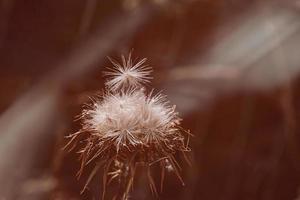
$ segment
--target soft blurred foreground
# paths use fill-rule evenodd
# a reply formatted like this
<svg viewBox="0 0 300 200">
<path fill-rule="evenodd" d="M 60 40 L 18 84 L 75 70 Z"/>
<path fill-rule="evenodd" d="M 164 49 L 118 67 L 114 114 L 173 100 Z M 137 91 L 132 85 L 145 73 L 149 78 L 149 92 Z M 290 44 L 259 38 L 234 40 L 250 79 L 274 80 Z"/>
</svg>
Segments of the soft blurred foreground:
<svg viewBox="0 0 300 200">
<path fill-rule="evenodd" d="M 117 59 L 133 50 L 133 57 L 148 58 L 148 64 L 154 68 L 154 83 L 148 87 L 167 94 L 172 103 L 176 104 L 182 118 L 184 127 L 193 133 L 190 143 L 192 150 L 190 154 L 191 166 L 182 161 L 182 176 L 185 182 L 184 187 L 172 173 L 167 174 L 163 190 L 159 195 L 159 199 L 244 200 L 300 200 L 300 129 L 298 122 L 300 113 L 300 0 L 294 0 L 111 0 L 59 0 L 0 0 L 0 112 L 0 200 L 18 199 L 23 200 L 47 199 L 60 200 L 99 199 L 102 189 L 102 178 L 100 172 L 91 182 L 87 191 L 80 195 L 91 167 L 86 170 L 82 178 L 77 181 L 76 174 L 80 167 L 76 152 L 68 152 L 61 150 L 67 142 L 65 136 L 80 129 L 80 121 L 74 121 L 84 104 L 90 102 L 89 98 L 100 92 L 104 86 L 102 72 L 105 67 L 110 66 L 107 56 Z M 157 199 L 151 193 L 147 179 L 141 170 L 134 184 L 131 199 Z M 153 177 L 159 183 L 159 173 Z"/>
</svg>

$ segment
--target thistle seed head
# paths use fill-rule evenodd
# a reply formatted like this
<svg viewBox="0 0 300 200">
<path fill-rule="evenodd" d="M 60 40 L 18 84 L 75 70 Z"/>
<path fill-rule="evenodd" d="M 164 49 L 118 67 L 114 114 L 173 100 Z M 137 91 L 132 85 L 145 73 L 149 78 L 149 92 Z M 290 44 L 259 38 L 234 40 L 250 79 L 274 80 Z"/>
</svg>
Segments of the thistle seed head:
<svg viewBox="0 0 300 200">
<path fill-rule="evenodd" d="M 102 99 L 96 100 L 91 108 L 84 110 L 82 115 L 83 125 L 83 131 L 96 134 L 103 142 L 108 141 L 111 143 L 110 149 L 115 148 L 115 152 L 124 151 L 133 151 L 145 149 L 154 145 L 169 144 L 168 149 L 173 149 L 171 143 L 176 141 L 168 141 L 165 143 L 167 139 L 179 139 L 183 140 L 183 137 L 178 137 L 181 130 L 178 127 L 180 120 L 174 109 L 167 100 L 166 97 L 160 94 L 153 96 L 146 96 L 142 90 L 132 90 L 131 91 L 123 92 L 116 94 L 106 94 Z M 174 136 L 177 138 L 171 138 L 168 136 Z"/>
<path fill-rule="evenodd" d="M 167 97 L 159 93 L 155 95 L 151 92 L 147 94 L 142 84 L 149 81 L 151 69 L 144 66 L 145 58 L 133 65 L 130 53 L 127 60 L 122 56 L 123 65 L 113 61 L 114 68 L 105 74 L 111 76 L 106 83 L 108 91 L 100 97 L 96 99 L 83 110 L 80 117 L 82 124 L 81 130 L 69 136 L 71 139 L 68 145 L 74 143 L 76 147 L 76 141 L 80 141 L 84 137 L 84 148 L 79 151 L 81 158 L 81 168 L 78 175 L 80 175 L 87 164 L 92 163 L 103 163 L 104 167 L 104 175 L 103 179 L 104 187 L 104 193 L 107 184 L 116 179 L 122 185 L 122 200 L 128 197 L 129 189 L 132 185 L 135 172 L 136 165 L 141 164 L 148 169 L 149 184 L 153 193 L 157 193 L 155 185 L 150 173 L 150 166 L 156 163 L 160 165 L 163 175 L 165 170 L 175 173 L 182 182 L 178 168 L 180 167 L 175 159 L 175 155 L 178 151 L 184 154 L 189 151 L 188 142 L 184 142 L 189 135 L 180 126 L 180 119 L 173 105 L 168 101 Z M 98 169 L 100 164 L 96 164 L 95 170 Z M 162 174 L 161 181 L 161 186 L 164 178 Z M 94 171 L 90 176 L 94 176 Z"/>
</svg>

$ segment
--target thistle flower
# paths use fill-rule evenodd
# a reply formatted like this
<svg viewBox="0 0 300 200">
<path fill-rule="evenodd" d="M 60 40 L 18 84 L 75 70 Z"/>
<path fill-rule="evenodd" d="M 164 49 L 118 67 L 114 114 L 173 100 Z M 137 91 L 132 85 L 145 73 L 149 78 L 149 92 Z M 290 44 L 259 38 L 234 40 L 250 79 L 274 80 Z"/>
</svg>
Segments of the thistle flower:
<svg viewBox="0 0 300 200">
<path fill-rule="evenodd" d="M 107 184 L 115 180 L 119 183 L 120 191 L 116 194 L 116 198 L 124 199 L 128 198 L 128 194 L 133 182 L 136 167 L 138 163 L 147 168 L 148 177 L 150 188 L 153 193 L 157 194 L 157 190 L 149 168 L 154 164 L 159 164 L 161 168 L 161 190 L 163 183 L 165 170 L 174 172 L 181 181 L 183 182 L 179 173 L 179 167 L 174 155 L 178 152 L 184 153 L 189 150 L 188 144 L 185 140 L 187 131 L 184 131 L 180 126 L 180 118 L 175 110 L 175 106 L 171 105 L 165 96 L 161 94 L 146 93 L 143 84 L 149 82 L 151 69 L 143 65 L 146 60 L 144 59 L 134 64 L 131 59 L 130 53 L 127 60 L 122 56 L 123 66 L 112 60 L 114 67 L 110 72 L 104 74 L 111 77 L 106 81 L 107 92 L 93 101 L 93 103 L 84 109 L 80 117 L 82 124 L 82 129 L 75 133 L 69 136 L 70 140 L 69 145 L 74 143 L 76 147 L 76 141 L 80 140 L 80 135 L 86 138 L 85 147 L 79 152 L 81 157 L 81 168 L 78 173 L 79 177 L 85 166 L 90 163 L 97 163 L 95 169 L 91 174 L 83 190 L 84 191 L 89 182 L 101 165 L 104 165 L 103 188 L 103 200 Z"/>
</svg>

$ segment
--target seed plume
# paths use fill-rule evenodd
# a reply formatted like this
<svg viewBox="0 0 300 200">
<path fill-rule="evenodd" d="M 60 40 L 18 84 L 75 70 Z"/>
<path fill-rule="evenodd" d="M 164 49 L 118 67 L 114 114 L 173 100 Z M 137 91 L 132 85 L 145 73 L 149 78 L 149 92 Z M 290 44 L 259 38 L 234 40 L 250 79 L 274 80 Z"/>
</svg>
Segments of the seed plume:
<svg viewBox="0 0 300 200">
<path fill-rule="evenodd" d="M 108 68 L 108 71 L 104 72 L 105 76 L 109 77 L 105 84 L 108 88 L 110 90 L 114 92 L 118 91 L 122 88 L 131 87 L 137 88 L 142 86 L 142 84 L 147 83 L 149 83 L 151 78 L 152 78 L 150 75 L 152 71 L 152 68 L 146 65 L 145 64 L 145 63 L 147 59 L 145 58 L 137 62 L 133 62 L 131 58 L 131 53 L 130 53 L 127 60 L 123 55 L 122 58 L 122 64 L 112 59 L 110 59 L 111 63 L 113 64 L 113 68 Z"/>
</svg>

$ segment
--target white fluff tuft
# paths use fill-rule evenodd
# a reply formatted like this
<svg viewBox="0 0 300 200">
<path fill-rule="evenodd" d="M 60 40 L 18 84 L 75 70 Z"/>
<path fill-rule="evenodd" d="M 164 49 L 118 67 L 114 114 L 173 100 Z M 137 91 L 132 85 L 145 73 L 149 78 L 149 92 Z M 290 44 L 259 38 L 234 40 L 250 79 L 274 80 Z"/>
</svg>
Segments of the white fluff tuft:
<svg viewBox="0 0 300 200">
<path fill-rule="evenodd" d="M 114 145 L 118 151 L 123 147 L 129 148 L 139 144 L 147 146 L 151 143 L 156 142 L 168 134 L 172 134 L 177 131 L 179 131 L 175 126 L 179 124 L 179 119 L 177 114 L 174 110 L 174 106 L 170 105 L 165 96 L 159 94 L 155 96 L 146 96 L 142 90 L 132 90 L 134 91 L 123 92 L 116 94 L 108 94 L 104 96 L 102 101 L 95 102 L 92 109 L 85 110 L 83 115 L 84 123 L 84 129 L 92 131 L 96 133 L 101 137 L 114 141 Z"/>
<path fill-rule="evenodd" d="M 110 91 L 115 92 L 122 89 L 132 87 L 137 88 L 141 88 L 143 84 L 150 82 L 150 78 L 151 80 L 152 78 L 150 75 L 152 71 L 152 68 L 146 65 L 144 65 L 147 59 L 145 58 L 136 63 L 133 62 L 131 58 L 131 54 L 130 53 L 127 59 L 123 56 L 122 57 L 122 64 L 112 59 L 110 59 L 111 63 L 113 64 L 113 68 L 108 68 L 108 71 L 104 72 L 104 75 L 109 77 L 105 84 Z"/>
</svg>

